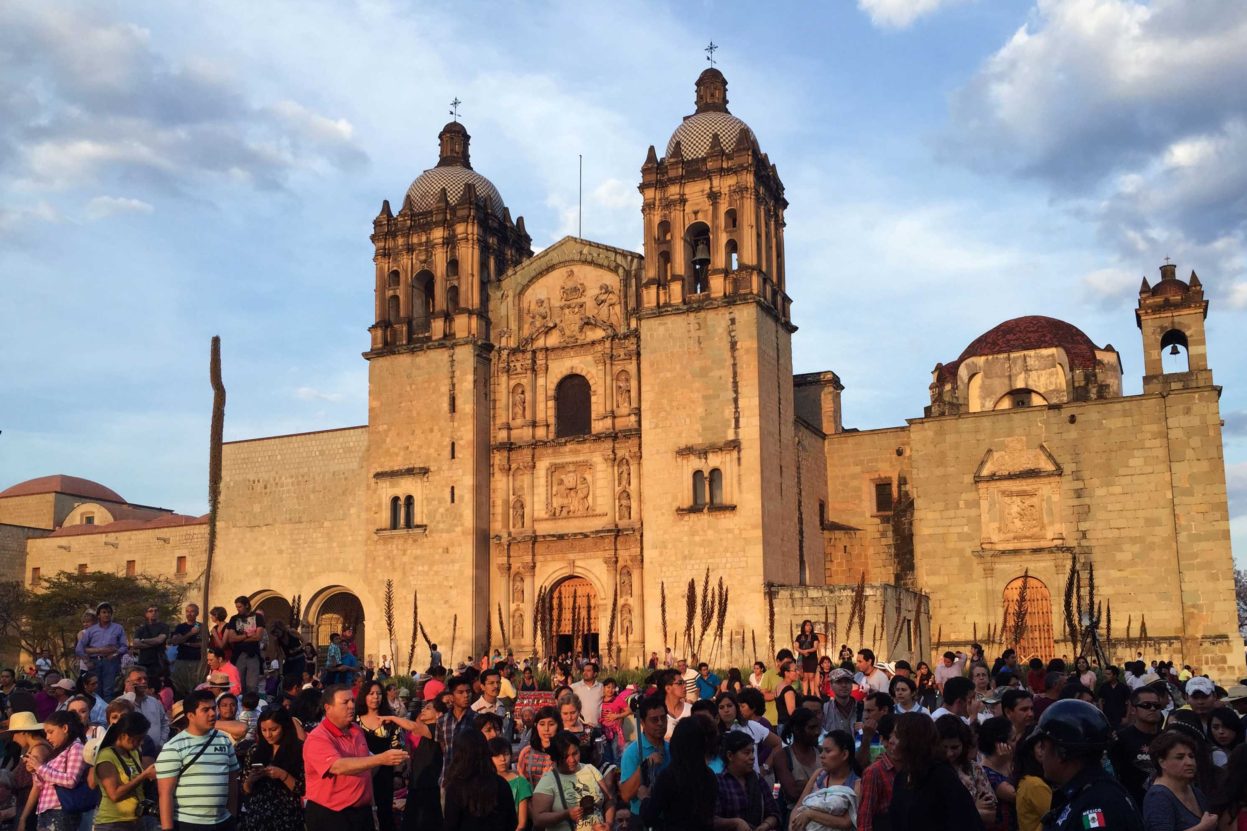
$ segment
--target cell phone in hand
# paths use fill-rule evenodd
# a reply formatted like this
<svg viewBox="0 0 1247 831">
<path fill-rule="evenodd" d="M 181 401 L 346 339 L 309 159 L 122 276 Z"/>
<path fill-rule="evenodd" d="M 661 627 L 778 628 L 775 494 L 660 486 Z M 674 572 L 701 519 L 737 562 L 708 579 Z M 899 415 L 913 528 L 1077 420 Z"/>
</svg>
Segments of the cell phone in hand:
<svg viewBox="0 0 1247 831">
<path fill-rule="evenodd" d="M 579 802 L 579 807 L 586 813 L 590 813 L 594 811 L 595 807 L 595 799 L 590 795 L 584 795 Z"/>
</svg>

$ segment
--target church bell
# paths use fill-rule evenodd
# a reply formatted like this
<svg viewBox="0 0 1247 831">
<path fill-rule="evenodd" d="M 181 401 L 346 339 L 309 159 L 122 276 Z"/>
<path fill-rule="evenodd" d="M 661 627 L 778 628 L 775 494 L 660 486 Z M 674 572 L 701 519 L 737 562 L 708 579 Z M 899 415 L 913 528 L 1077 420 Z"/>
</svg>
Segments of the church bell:
<svg viewBox="0 0 1247 831">
<path fill-rule="evenodd" d="M 698 240 L 695 249 L 693 257 L 693 264 L 697 267 L 707 267 L 710 261 L 710 255 L 708 245 L 705 239 L 703 238 Z"/>
</svg>

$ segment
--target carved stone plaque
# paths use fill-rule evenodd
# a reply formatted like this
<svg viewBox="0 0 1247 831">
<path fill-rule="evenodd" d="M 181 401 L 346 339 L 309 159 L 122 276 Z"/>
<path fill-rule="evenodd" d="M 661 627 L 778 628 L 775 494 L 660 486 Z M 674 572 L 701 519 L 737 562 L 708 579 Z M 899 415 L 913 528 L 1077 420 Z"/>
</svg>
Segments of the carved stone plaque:
<svg viewBox="0 0 1247 831">
<path fill-rule="evenodd" d="M 548 477 L 547 516 L 557 518 L 589 515 L 592 511 L 592 483 L 593 475 L 592 464 L 588 462 L 577 462 L 550 466 Z"/>
</svg>

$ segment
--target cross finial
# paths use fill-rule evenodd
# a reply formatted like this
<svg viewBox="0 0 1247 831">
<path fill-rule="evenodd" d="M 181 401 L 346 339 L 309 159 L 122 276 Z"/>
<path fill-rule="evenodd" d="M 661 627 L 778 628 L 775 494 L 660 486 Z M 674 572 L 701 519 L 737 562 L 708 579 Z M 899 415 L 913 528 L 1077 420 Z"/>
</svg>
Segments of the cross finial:
<svg viewBox="0 0 1247 831">
<path fill-rule="evenodd" d="M 1171 260 L 1170 261 L 1170 257 L 1166 256 L 1165 258 L 1164 256 L 1164 263 L 1166 264 L 1170 264 Z"/>
<path fill-rule="evenodd" d="M 454 121 L 457 122 L 459 113 L 459 108 L 462 102 L 457 96 L 450 103 L 451 108 L 449 112 L 452 116 Z"/>
<path fill-rule="evenodd" d="M 713 68 L 715 65 L 715 61 L 714 54 L 720 47 L 716 45 L 713 41 L 710 41 L 708 45 L 704 50 L 707 54 L 707 59 Z"/>
</svg>

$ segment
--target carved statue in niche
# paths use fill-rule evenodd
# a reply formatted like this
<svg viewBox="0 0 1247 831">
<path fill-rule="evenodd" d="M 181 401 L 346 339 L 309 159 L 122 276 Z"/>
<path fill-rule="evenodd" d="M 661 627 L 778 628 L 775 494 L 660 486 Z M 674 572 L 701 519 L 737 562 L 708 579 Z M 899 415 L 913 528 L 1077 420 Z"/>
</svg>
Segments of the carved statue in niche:
<svg viewBox="0 0 1247 831">
<path fill-rule="evenodd" d="M 522 574 L 515 574 L 512 579 L 512 602 L 517 603 L 523 603 L 524 599 L 524 582 Z"/>
<path fill-rule="evenodd" d="M 622 328 L 618 295 L 607 283 L 601 283 L 597 294 L 593 298 L 596 308 L 595 316 L 598 320 L 608 324 L 618 329 Z"/>
<path fill-rule="evenodd" d="M 633 588 L 632 583 L 632 574 L 630 569 L 626 566 L 620 570 L 619 581 L 620 595 L 624 597 L 631 597 Z"/>
<path fill-rule="evenodd" d="M 622 370 L 616 374 L 616 399 L 615 403 L 617 408 L 631 408 L 631 392 L 630 375 L 626 370 Z"/>
<path fill-rule="evenodd" d="M 630 640 L 630 637 L 633 631 L 633 620 L 632 609 L 629 604 L 624 604 L 620 610 L 620 631 L 622 639 L 626 642 Z"/>
<path fill-rule="evenodd" d="M 621 490 L 618 496 L 618 519 L 623 520 L 631 520 L 631 498 L 628 490 Z"/>
<path fill-rule="evenodd" d="M 512 627 L 511 634 L 514 639 L 518 640 L 523 632 L 523 625 L 524 621 L 523 612 L 517 609 L 512 613 Z"/>
<path fill-rule="evenodd" d="M 560 294 L 562 301 L 567 302 L 581 299 L 584 296 L 585 290 L 583 282 L 577 280 L 574 269 L 569 268 L 565 274 L 563 284 L 560 290 Z"/>
<path fill-rule="evenodd" d="M 589 475 L 591 471 L 587 465 L 576 465 L 556 469 L 551 473 L 550 492 L 550 507 L 551 515 L 557 517 L 571 516 L 588 514 L 590 509 L 590 484 Z"/>
<path fill-rule="evenodd" d="M 523 528 L 525 523 L 525 505 L 523 499 L 517 495 L 512 502 L 512 528 Z"/>
<path fill-rule="evenodd" d="M 617 487 L 629 487 L 631 483 L 630 470 L 630 461 L 626 458 L 622 458 L 618 464 Z"/>
<path fill-rule="evenodd" d="M 513 387 L 512 394 L 512 420 L 522 420 L 526 418 L 526 396 L 523 384 L 518 384 Z"/>
</svg>

